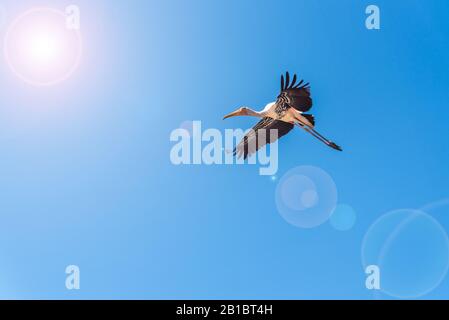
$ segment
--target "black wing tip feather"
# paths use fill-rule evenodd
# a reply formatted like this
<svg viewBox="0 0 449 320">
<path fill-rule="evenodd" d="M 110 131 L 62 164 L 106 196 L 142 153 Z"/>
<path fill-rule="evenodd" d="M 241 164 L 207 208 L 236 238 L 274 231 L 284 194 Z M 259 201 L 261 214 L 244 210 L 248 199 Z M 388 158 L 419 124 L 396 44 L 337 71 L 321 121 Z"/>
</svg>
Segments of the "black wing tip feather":
<svg viewBox="0 0 449 320">
<path fill-rule="evenodd" d="M 266 145 L 270 144 L 281 138 L 287 134 L 294 129 L 294 125 L 289 123 L 277 120 L 270 118 L 263 118 L 260 122 L 253 127 L 245 136 L 238 145 L 233 151 L 233 155 L 239 159 L 243 158 L 245 160 L 258 152 L 262 148 Z M 265 140 L 259 141 L 259 130 L 266 130 L 269 132 L 272 130 L 277 130 L 277 135 L 273 136 L 266 132 Z M 250 149 L 249 140 L 255 138 L 255 149 L 251 148 Z"/>
<path fill-rule="evenodd" d="M 300 80 L 296 85 L 297 79 L 298 79 L 296 74 L 294 74 L 291 84 L 290 81 L 290 75 L 288 71 L 287 71 L 284 79 L 284 75 L 281 75 L 281 92 L 288 90 L 295 89 L 305 89 L 310 90 L 310 83 L 305 83 L 304 85 L 304 80 Z"/>
</svg>

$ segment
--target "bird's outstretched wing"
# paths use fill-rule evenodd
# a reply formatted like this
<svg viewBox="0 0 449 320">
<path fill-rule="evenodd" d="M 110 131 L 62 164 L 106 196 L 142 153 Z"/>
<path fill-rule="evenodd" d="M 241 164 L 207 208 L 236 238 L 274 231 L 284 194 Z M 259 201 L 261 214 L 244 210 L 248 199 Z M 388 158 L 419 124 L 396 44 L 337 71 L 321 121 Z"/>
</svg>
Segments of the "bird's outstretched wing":
<svg viewBox="0 0 449 320">
<path fill-rule="evenodd" d="M 238 145 L 234 150 L 234 156 L 237 156 L 239 158 L 243 157 L 245 159 L 257 152 L 260 149 L 267 144 L 273 143 L 282 137 L 290 132 L 294 127 L 294 125 L 286 122 L 280 121 L 271 118 L 265 117 L 249 131 Z M 271 130 L 277 130 L 277 135 L 272 136 L 270 133 Z M 263 129 L 263 135 L 261 134 Z"/>
<path fill-rule="evenodd" d="M 295 74 L 291 82 L 289 73 L 287 71 L 285 78 L 283 74 L 281 77 L 281 92 L 277 100 L 277 105 L 287 105 L 301 112 L 307 112 L 312 108 L 313 102 L 311 98 L 310 87 L 310 83 L 304 83 L 304 80 L 300 80 L 297 84 L 297 75 Z"/>
</svg>

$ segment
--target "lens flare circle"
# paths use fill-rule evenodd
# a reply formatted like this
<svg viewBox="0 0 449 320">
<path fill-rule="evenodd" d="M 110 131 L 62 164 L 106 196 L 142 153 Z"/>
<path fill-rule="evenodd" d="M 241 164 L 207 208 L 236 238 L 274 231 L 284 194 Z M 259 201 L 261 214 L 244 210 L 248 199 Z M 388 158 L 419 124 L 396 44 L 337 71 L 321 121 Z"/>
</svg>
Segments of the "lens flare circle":
<svg viewBox="0 0 449 320">
<path fill-rule="evenodd" d="M 357 216 L 355 210 L 351 206 L 344 204 L 338 204 L 332 214 L 330 218 L 330 223 L 333 228 L 339 231 L 348 231 L 352 229 L 356 222 Z"/>
<path fill-rule="evenodd" d="M 364 238 L 362 246 L 362 263 L 365 268 L 369 265 L 378 265 L 381 273 L 381 291 L 391 297 L 406 299 L 418 298 L 431 292 L 444 280 L 449 268 L 449 240 L 446 232 L 439 222 L 425 212 L 420 210 L 403 209 L 393 211 L 382 216 L 370 227 Z"/>
<path fill-rule="evenodd" d="M 80 31 L 68 28 L 66 24 L 66 17 L 65 12 L 50 8 L 34 8 L 18 16 L 7 29 L 4 41 L 4 54 L 8 65 L 14 74 L 27 83 L 37 86 L 50 86 L 61 82 L 69 78 L 78 67 L 80 63 L 82 52 L 82 41 Z"/>
<path fill-rule="evenodd" d="M 182 129 L 188 132 L 190 137 L 194 136 L 193 135 L 193 121 L 189 120 L 185 120 L 180 124 L 179 129 Z"/>
<path fill-rule="evenodd" d="M 337 189 L 334 181 L 325 171 L 319 168 L 311 166 L 301 166 L 288 171 L 280 180 L 276 189 L 276 205 L 279 213 L 287 222 L 297 227 L 307 229 L 316 227 L 326 222 L 330 217 L 337 204 Z"/>
</svg>

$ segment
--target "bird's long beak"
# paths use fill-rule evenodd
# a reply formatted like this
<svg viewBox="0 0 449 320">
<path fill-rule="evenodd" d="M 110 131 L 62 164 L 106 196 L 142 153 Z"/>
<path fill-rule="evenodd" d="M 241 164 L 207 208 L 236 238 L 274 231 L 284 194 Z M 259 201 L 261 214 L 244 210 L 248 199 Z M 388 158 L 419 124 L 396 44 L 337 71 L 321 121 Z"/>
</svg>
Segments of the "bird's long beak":
<svg viewBox="0 0 449 320">
<path fill-rule="evenodd" d="M 225 116 L 224 116 L 223 120 L 228 119 L 228 118 L 238 116 L 242 114 L 242 112 L 239 108 L 239 110 L 237 110 Z"/>
</svg>

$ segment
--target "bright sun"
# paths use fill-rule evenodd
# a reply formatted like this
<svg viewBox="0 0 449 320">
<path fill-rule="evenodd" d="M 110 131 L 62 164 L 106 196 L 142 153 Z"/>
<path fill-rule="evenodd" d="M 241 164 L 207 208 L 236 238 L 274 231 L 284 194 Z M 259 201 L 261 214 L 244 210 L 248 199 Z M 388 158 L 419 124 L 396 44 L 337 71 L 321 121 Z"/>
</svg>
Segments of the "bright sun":
<svg viewBox="0 0 449 320">
<path fill-rule="evenodd" d="M 28 11 L 17 18 L 9 27 L 5 38 L 4 53 L 9 66 L 14 73 L 20 78 L 30 84 L 41 86 L 46 86 L 56 84 L 68 78 L 75 70 L 78 66 L 80 61 L 82 50 L 82 42 L 79 30 L 73 30 L 66 27 L 66 17 L 64 12 L 47 8 L 41 8 Z"/>
<path fill-rule="evenodd" d="M 53 61 L 57 60 L 61 53 L 61 43 L 55 36 L 50 34 L 47 32 L 42 32 L 41 34 L 37 33 L 30 38 L 29 44 L 30 48 L 29 53 L 30 59 L 32 59 L 34 63 L 50 67 Z"/>
</svg>

